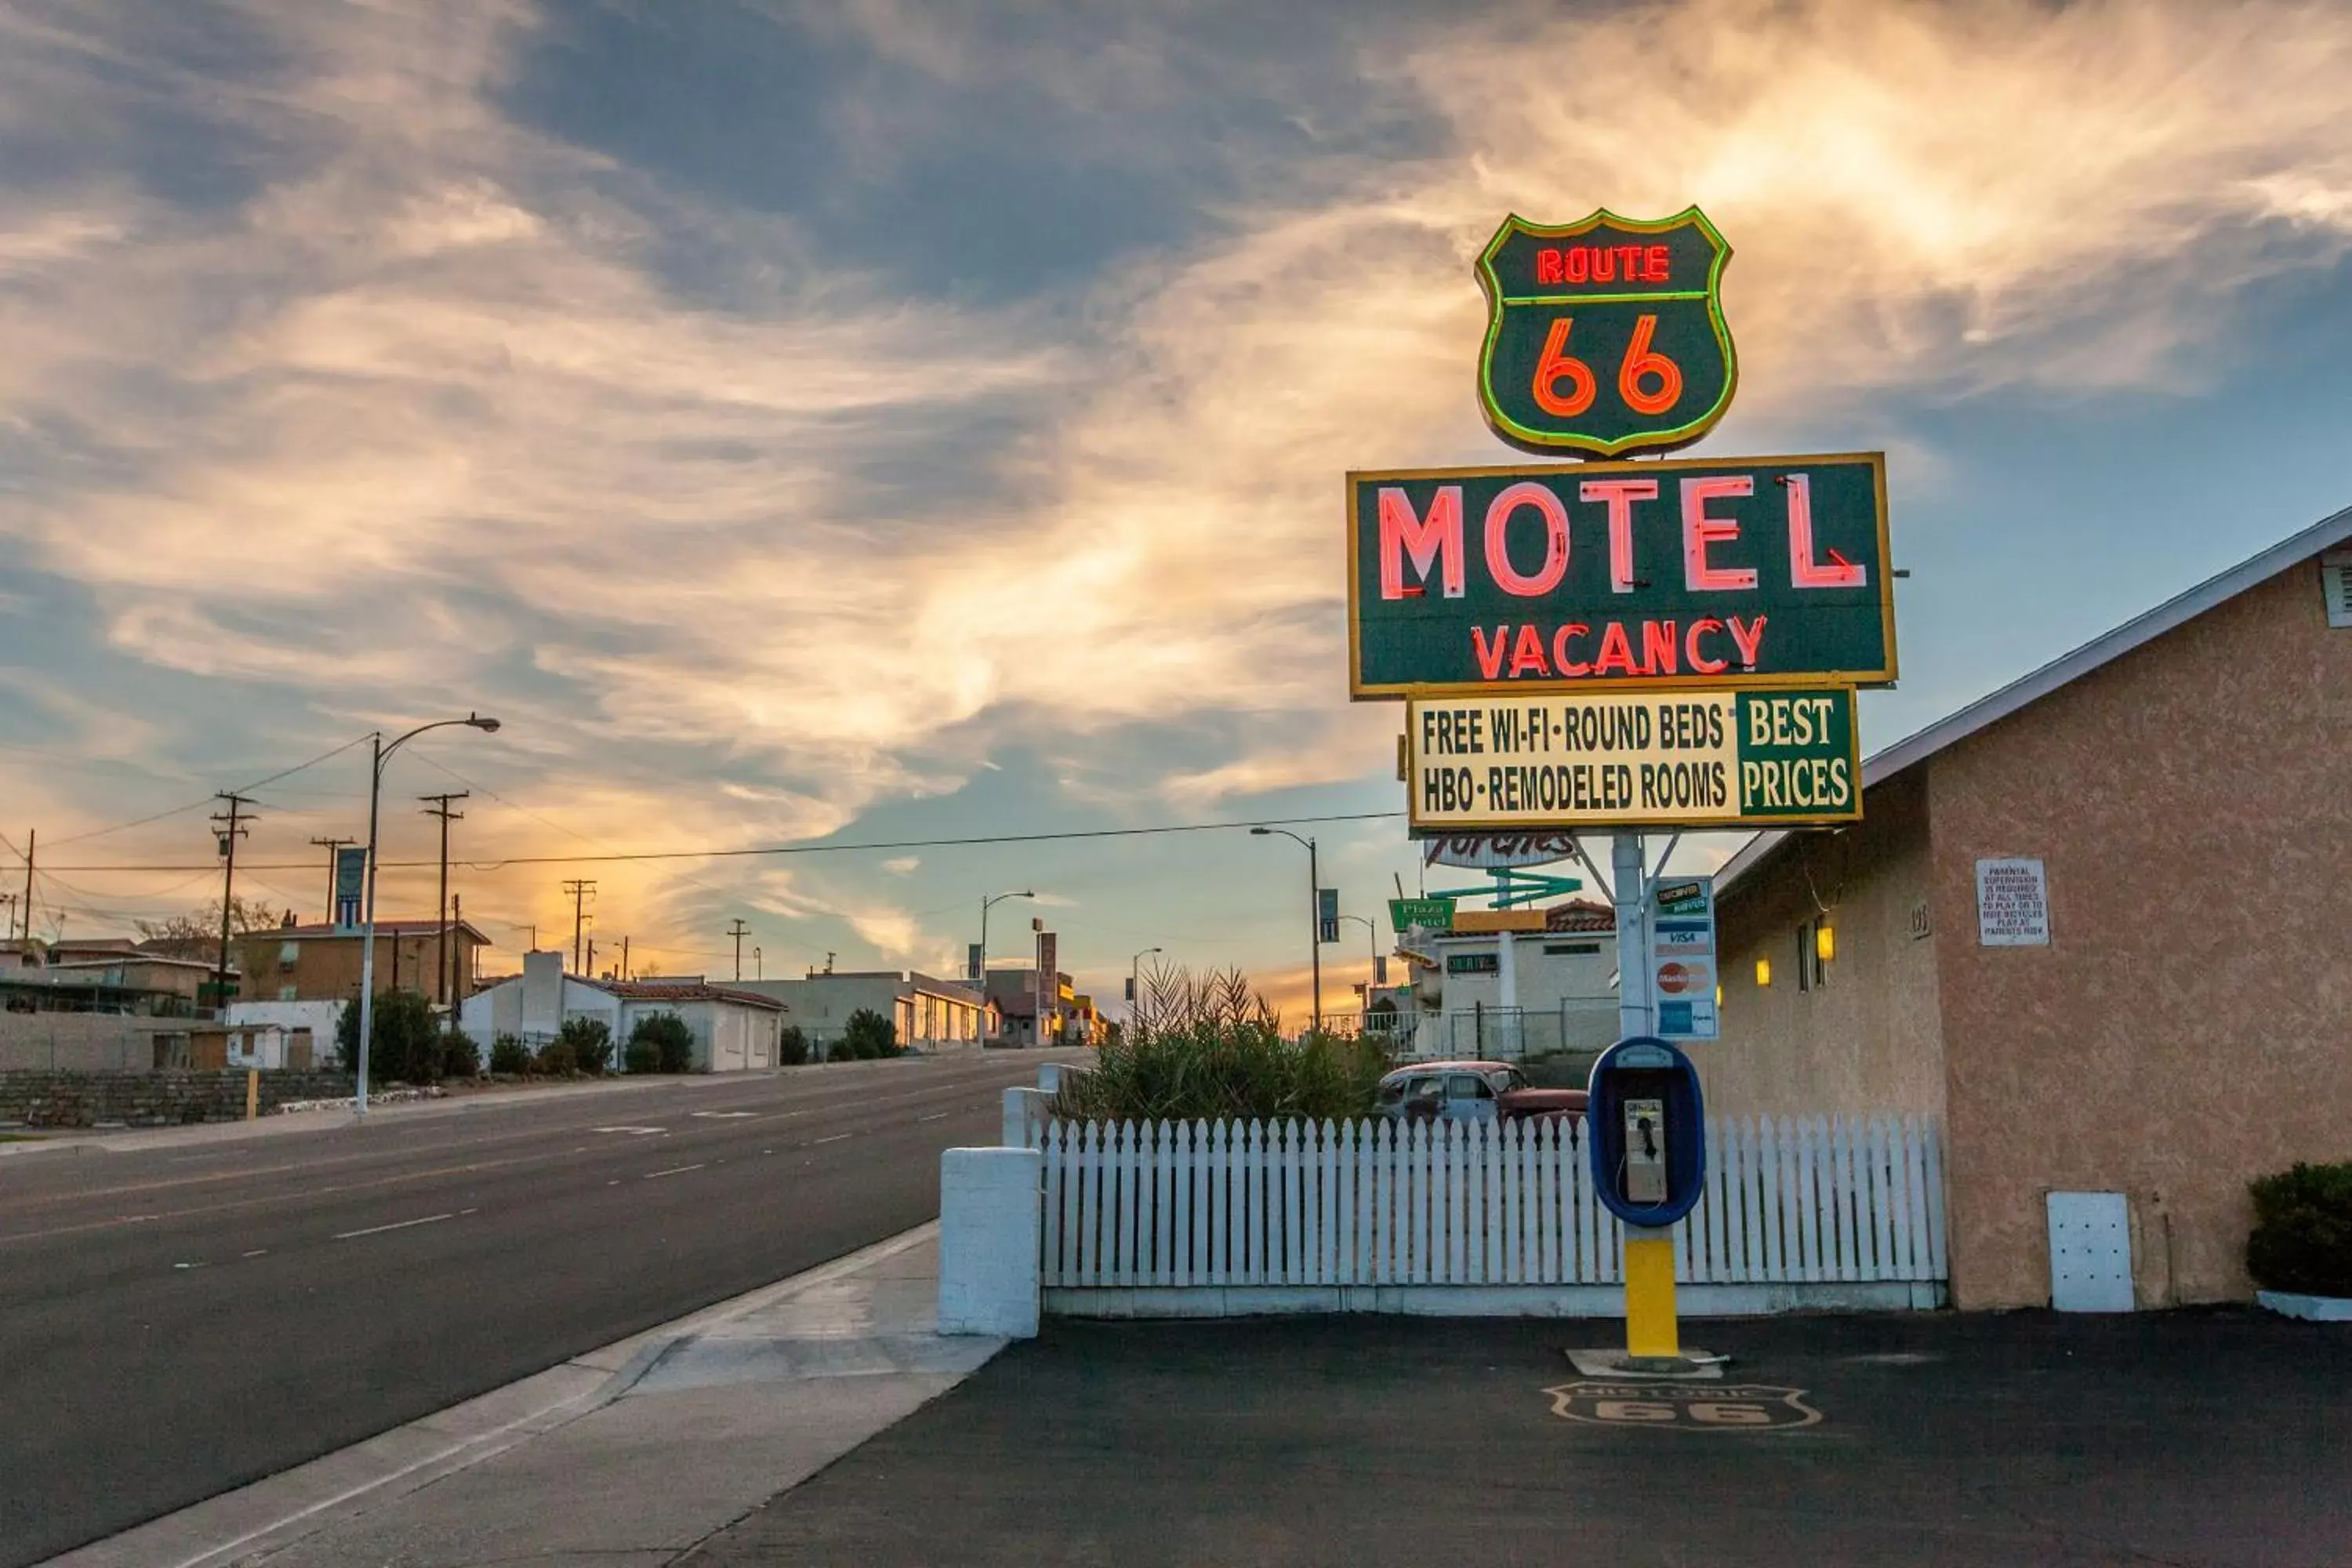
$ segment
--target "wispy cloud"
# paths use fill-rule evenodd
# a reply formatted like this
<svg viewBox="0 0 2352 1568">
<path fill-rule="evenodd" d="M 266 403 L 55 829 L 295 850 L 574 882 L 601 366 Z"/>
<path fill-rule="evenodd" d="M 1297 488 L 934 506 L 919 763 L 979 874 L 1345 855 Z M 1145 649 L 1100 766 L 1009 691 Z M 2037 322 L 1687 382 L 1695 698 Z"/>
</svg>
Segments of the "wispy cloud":
<svg viewBox="0 0 2352 1568">
<path fill-rule="evenodd" d="M 894 290 L 857 258 L 822 257 L 794 214 L 726 205 L 521 121 L 505 96 L 546 19 L 515 4 L 224 8 L 250 47 L 222 52 L 131 7 L 0 12 L 0 131 L 70 124 L 58 168 L 0 191 L 0 533 L 23 568 L 89 595 L 91 646 L 208 694 L 196 725 L 273 735 L 297 717 L 339 735 L 447 703 L 502 711 L 502 749 L 561 791 L 559 813 L 484 815 L 508 853 L 580 842 L 772 841 L 840 830 L 879 804 L 951 794 L 1015 738 L 1063 753 L 1073 795 L 1134 811 L 1181 810 L 1384 773 L 1392 718 L 1341 700 L 1338 485 L 1346 468 L 1489 455 L 1465 389 L 1482 309 L 1468 261 L 1505 210 L 1547 218 L 1705 205 L 1738 247 L 1728 283 L 1744 375 L 1733 431 L 1759 440 L 2001 385 L 2060 395 L 2191 391 L 2249 281 L 2333 262 L 2352 240 L 2352 148 L 2341 132 L 2352 20 L 2339 6 L 1688 1 L 1603 10 L 1351 16 L 1336 76 L 1239 52 L 1155 16 L 1091 9 L 1068 26 L 867 2 L 823 18 L 773 12 L 930 79 L 1100 121 L 1104 160 L 1156 158 L 1141 115 L 1217 74 L 1272 128 L 1219 145 L 1239 175 L 1183 233 L 1064 298 L 990 303 Z M 704 930 L 725 897 L 795 921 L 834 920 L 887 955 L 952 952 L 950 933 L 812 872 L 614 870 L 612 885 L 679 931 Z M 10 649 L 11 686 L 81 734 L 177 743 L 133 690 L 100 699 Z M 847 168 L 878 180 L 945 126 L 844 90 L 826 108 Z M 153 174 L 158 116 L 236 151 L 194 184 Z M 1129 764 L 1101 737 L 1212 718 L 1179 766 Z M 696 295 L 664 270 L 682 235 L 731 279 L 723 300 Z M 38 802 L 64 828 L 113 808 L 52 788 Z M 551 921 L 550 894 L 514 884 L 506 910 Z M 1372 115 L 1422 128 L 1408 146 L 1361 132 Z"/>
</svg>

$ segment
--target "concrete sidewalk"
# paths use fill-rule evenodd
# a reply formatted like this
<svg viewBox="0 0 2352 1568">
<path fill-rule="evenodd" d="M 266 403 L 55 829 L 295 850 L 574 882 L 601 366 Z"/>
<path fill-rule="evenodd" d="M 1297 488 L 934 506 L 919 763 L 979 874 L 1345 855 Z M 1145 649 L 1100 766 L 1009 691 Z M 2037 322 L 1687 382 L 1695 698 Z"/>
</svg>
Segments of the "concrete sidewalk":
<svg viewBox="0 0 2352 1568">
<path fill-rule="evenodd" d="M 276 1568 L 333 1568 L 352 1563 L 437 1565 L 526 1559 L 536 1564 L 628 1568 L 668 1563 L 959 1383 L 1002 1348 L 1003 1341 L 937 1336 L 937 1224 L 929 1225 L 764 1289 L 633 1338 L 365 1443 L 53 1560 L 49 1568 L 213 1568 L 265 1561 Z"/>
</svg>

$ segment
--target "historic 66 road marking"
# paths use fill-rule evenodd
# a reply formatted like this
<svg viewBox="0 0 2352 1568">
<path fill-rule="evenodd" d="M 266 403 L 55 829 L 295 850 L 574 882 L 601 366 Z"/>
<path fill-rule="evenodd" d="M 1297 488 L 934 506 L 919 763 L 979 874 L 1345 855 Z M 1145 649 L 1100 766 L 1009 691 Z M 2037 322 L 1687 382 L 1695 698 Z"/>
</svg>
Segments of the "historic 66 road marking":
<svg viewBox="0 0 2352 1568">
<path fill-rule="evenodd" d="M 1822 1414 L 1803 1402 L 1804 1390 L 1779 1386 L 1719 1384 L 1664 1384 L 1654 1383 L 1579 1382 L 1543 1389 L 1552 1399 L 1553 1414 L 1570 1420 L 1603 1426 L 1750 1432 L 1802 1427 L 1822 1422 Z"/>
</svg>

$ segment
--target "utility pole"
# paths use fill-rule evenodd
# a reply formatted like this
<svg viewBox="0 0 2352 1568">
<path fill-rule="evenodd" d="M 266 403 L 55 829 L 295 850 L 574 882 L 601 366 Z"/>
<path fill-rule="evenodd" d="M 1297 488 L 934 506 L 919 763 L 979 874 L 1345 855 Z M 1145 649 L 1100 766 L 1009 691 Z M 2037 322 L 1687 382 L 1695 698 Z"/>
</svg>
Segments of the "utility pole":
<svg viewBox="0 0 2352 1568">
<path fill-rule="evenodd" d="M 450 994 L 451 1025 L 453 1030 L 457 1026 L 457 1009 L 463 999 L 457 996 L 457 983 L 459 978 L 458 971 L 467 967 L 462 961 L 462 955 L 467 950 L 453 944 L 450 963 L 451 975 Z M 462 929 L 463 925 L 461 895 L 452 893 L 451 898 L 451 922 L 453 929 Z"/>
<path fill-rule="evenodd" d="M 31 939 L 31 927 L 34 916 L 34 885 L 37 829 L 28 829 L 26 854 L 26 878 L 22 911 L 24 938 L 28 950 Z"/>
<path fill-rule="evenodd" d="M 423 814 L 436 816 L 440 822 L 439 879 L 436 909 L 437 924 L 436 984 L 442 1005 L 454 1008 L 449 973 L 448 879 L 448 846 L 449 824 L 454 820 L 463 820 L 464 813 L 451 809 L 454 802 L 469 798 L 469 792 L 448 792 L 417 797 L 426 803 Z"/>
<path fill-rule="evenodd" d="M 256 803 L 233 792 L 219 792 L 215 796 L 227 804 L 226 813 L 215 813 L 211 818 L 218 836 L 219 852 L 226 863 L 218 961 L 215 976 L 215 1016 L 225 1016 L 227 1005 L 226 974 L 232 921 L 234 865 L 236 839 L 247 835 L 242 812 Z"/>
<path fill-rule="evenodd" d="M 583 956 L 582 944 L 585 921 L 584 906 L 586 900 L 593 894 L 596 885 L 593 879 L 574 879 L 565 881 L 562 885 L 564 891 L 574 899 L 575 908 L 574 938 L 572 952 L 573 973 L 579 973 Z"/>
<path fill-rule="evenodd" d="M 337 851 L 341 847 L 356 844 L 358 840 L 338 837 L 312 837 L 308 841 L 311 846 L 326 848 L 328 852 L 329 889 L 325 905 L 325 914 L 322 923 L 331 926 L 336 924 L 336 893 Z"/>
<path fill-rule="evenodd" d="M 748 932 L 748 926 L 742 919 L 739 917 L 732 921 L 729 934 L 734 939 L 734 980 L 740 982 L 740 962 L 742 940 Z"/>
<path fill-rule="evenodd" d="M 625 934 L 622 940 L 622 955 L 620 978 L 625 982 L 630 978 L 630 938 Z"/>
<path fill-rule="evenodd" d="M 594 979 L 593 968 L 594 953 L 594 941 L 592 935 L 587 938 L 585 952 L 585 967 L 583 973 L 585 978 Z"/>
</svg>

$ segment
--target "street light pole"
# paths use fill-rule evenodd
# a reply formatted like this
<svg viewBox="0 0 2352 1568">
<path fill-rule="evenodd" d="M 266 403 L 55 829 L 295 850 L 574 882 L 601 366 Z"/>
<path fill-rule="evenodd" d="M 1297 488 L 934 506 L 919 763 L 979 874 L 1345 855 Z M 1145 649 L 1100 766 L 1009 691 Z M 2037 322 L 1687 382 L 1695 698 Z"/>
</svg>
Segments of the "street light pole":
<svg viewBox="0 0 2352 1568">
<path fill-rule="evenodd" d="M 1128 998 L 1129 1012 L 1129 1022 L 1132 1023 L 1136 1005 L 1139 1000 L 1139 957 L 1149 954 L 1157 954 L 1165 951 L 1160 946 L 1154 946 L 1138 952 L 1131 958 L 1129 994 Z"/>
<path fill-rule="evenodd" d="M 973 978 L 981 992 L 983 1009 L 986 1002 L 986 979 L 985 967 L 986 960 L 988 913 L 994 903 L 1011 899 L 1034 899 L 1034 891 L 1024 889 L 983 897 L 981 921 L 981 934 L 978 973 Z"/>
<path fill-rule="evenodd" d="M 375 901 L 380 794 L 383 768 L 394 752 L 418 734 L 442 727 L 463 725 L 494 734 L 500 727 L 500 721 L 469 712 L 465 718 L 435 721 L 413 729 L 385 745 L 380 730 L 372 734 L 372 766 L 367 842 L 359 1030 L 354 1048 L 355 1090 L 354 1117 L 364 1118 L 367 1107 L 368 1068 L 373 1022 L 373 982 L 375 945 Z"/>
<path fill-rule="evenodd" d="M 1313 1028 L 1316 1033 L 1321 1034 L 1323 1012 L 1321 1004 L 1320 964 L 1319 876 L 1317 842 L 1314 838 L 1302 837 L 1286 829 L 1256 826 L 1250 829 L 1253 836 L 1269 836 L 1276 834 L 1290 837 L 1306 847 L 1309 857 L 1309 884 L 1310 948 L 1312 980 Z"/>
<path fill-rule="evenodd" d="M 1366 988 L 1366 1005 L 1369 1009 L 1370 999 L 1370 993 L 1378 977 L 1379 957 L 1377 949 L 1378 927 L 1373 921 L 1366 917 L 1344 914 L 1339 917 L 1342 921 L 1351 921 L 1365 925 L 1368 932 L 1368 957 L 1370 962 L 1370 971 L 1368 974 Z"/>
</svg>

